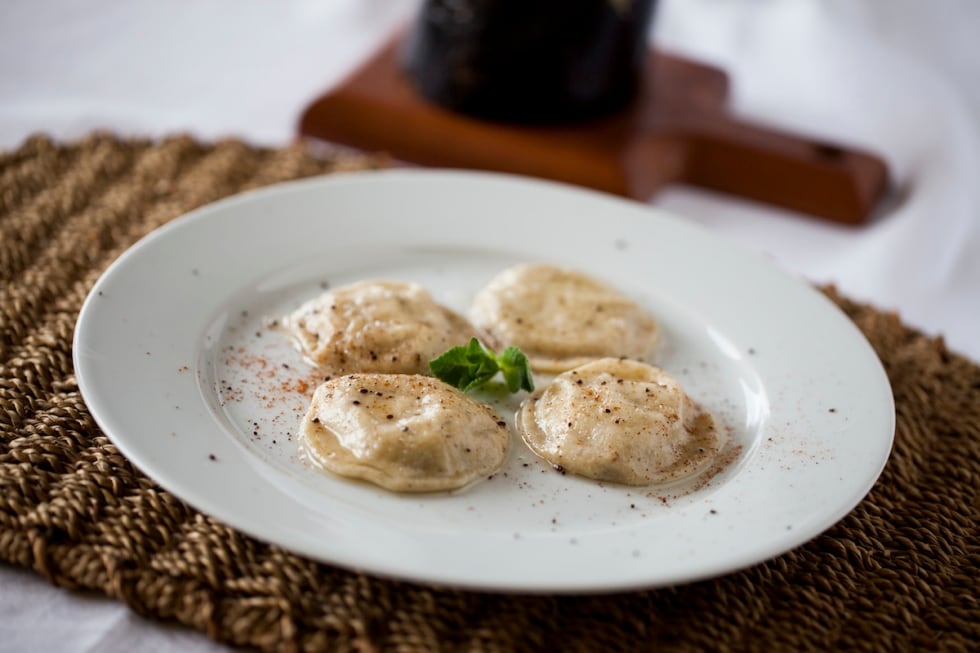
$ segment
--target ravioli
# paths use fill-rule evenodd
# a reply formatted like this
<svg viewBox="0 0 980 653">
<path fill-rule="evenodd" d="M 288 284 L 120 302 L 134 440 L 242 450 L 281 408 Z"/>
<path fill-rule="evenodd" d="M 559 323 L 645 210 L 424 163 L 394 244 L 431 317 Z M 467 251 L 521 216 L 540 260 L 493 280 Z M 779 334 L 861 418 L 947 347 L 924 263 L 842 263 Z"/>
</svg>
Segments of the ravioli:
<svg viewBox="0 0 980 653">
<path fill-rule="evenodd" d="M 601 357 L 623 357 L 643 360 L 652 355 L 658 340 L 657 321 L 639 305 L 613 288 L 580 272 L 566 268 L 540 264 L 522 264 L 502 271 L 474 299 L 470 317 L 474 324 L 499 342 L 518 346 L 529 358 L 532 368 L 539 372 L 560 373 Z"/>
<path fill-rule="evenodd" d="M 389 490 L 401 492 L 425 492 L 460 488 L 497 470 L 505 460 L 510 442 L 510 434 L 505 422 L 489 406 L 434 378 L 417 375 L 355 374 L 331 379 L 317 388 L 300 428 L 300 444 L 309 460 L 318 467 L 342 476 L 365 480 Z"/>
<path fill-rule="evenodd" d="M 540 456 L 565 471 L 593 479 L 632 485 L 664 484 L 691 476 L 709 467 L 721 450 L 723 442 L 712 416 L 689 398 L 676 381 L 660 369 L 638 361 L 604 358 L 558 375 L 551 384 L 525 401 L 517 415 L 518 428 L 527 445 Z"/>
<path fill-rule="evenodd" d="M 475 328 L 462 316 L 436 302 L 430 293 L 418 284 L 395 281 L 369 280 L 333 289 L 305 303 L 283 320 L 283 325 L 295 338 L 304 354 L 332 376 L 359 372 L 421 374 L 428 374 L 428 362 L 451 347 L 466 342 L 476 334 Z"/>
</svg>

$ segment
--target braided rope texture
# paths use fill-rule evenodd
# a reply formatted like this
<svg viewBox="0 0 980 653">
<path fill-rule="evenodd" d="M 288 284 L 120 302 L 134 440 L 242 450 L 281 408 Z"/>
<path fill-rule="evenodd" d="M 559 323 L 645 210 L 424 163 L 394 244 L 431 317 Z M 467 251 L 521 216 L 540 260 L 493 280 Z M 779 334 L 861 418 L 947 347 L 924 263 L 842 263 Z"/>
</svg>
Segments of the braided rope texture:
<svg viewBox="0 0 980 653">
<path fill-rule="evenodd" d="M 867 336 L 885 365 L 896 398 L 897 430 L 893 453 L 878 484 L 853 512 L 818 538 L 773 560 L 721 578 L 668 589 L 598 596 L 520 596 L 454 591 L 371 577 L 303 559 L 279 548 L 255 541 L 188 507 L 137 471 L 98 429 L 81 398 L 72 370 L 71 338 L 83 298 L 103 270 L 131 244 L 157 226 L 197 206 L 240 191 L 288 179 L 379 165 L 380 160 L 340 153 L 316 159 L 298 147 L 261 150 L 233 140 L 205 144 L 183 136 L 154 141 L 95 134 L 79 142 L 59 143 L 38 135 L 0 158 L 0 561 L 31 569 L 57 586 L 112 596 L 146 617 L 183 623 L 227 644 L 265 651 L 490 651 L 561 650 L 568 651 L 971 650 L 980 642 L 978 495 L 980 491 L 980 367 L 901 323 L 898 317 L 826 291 Z"/>
</svg>

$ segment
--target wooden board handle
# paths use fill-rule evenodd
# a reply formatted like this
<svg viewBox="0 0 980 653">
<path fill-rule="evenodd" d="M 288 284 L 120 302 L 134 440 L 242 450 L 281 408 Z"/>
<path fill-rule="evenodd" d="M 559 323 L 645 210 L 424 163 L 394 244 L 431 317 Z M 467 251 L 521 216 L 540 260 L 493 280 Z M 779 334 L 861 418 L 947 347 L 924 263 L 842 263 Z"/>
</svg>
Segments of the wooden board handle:
<svg viewBox="0 0 980 653">
<path fill-rule="evenodd" d="M 888 175 L 886 166 L 880 159 L 862 150 L 786 133 L 727 118 L 720 118 L 681 128 L 687 149 L 681 182 L 727 193 L 850 224 L 864 223 L 887 184 Z"/>
</svg>

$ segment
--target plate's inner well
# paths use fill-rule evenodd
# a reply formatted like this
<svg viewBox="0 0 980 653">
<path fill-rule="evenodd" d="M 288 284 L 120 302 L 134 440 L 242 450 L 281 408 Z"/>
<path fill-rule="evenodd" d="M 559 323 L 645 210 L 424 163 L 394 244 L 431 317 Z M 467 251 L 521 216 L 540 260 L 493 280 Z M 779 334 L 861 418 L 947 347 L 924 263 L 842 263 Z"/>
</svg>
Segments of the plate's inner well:
<svg viewBox="0 0 980 653">
<path fill-rule="evenodd" d="M 458 491 L 421 494 L 398 494 L 317 470 L 303 460 L 295 434 L 316 387 L 325 376 L 304 358 L 276 322 L 304 301 L 330 288 L 365 279 L 392 279 L 421 283 L 442 303 L 465 314 L 475 293 L 499 271 L 519 261 L 511 254 L 490 251 L 416 250 L 406 248 L 373 254 L 373 260 L 386 263 L 332 267 L 321 258 L 296 262 L 271 278 L 243 289 L 221 308 L 200 340 L 200 389 L 215 418 L 247 453 L 257 471 L 269 477 L 312 511 L 328 513 L 337 501 L 358 512 L 381 515 L 390 526 L 482 533 L 495 528 L 515 537 L 551 536 L 574 543 L 569 534 L 624 528 L 697 502 L 737 475 L 741 464 L 759 442 L 769 413 L 768 397 L 752 365 L 753 350 L 742 350 L 651 290 L 640 280 L 629 286 L 607 279 L 647 308 L 658 319 L 664 335 L 655 363 L 677 378 L 690 396 L 710 410 L 729 440 L 724 456 L 712 470 L 668 486 L 629 487 L 599 482 L 562 473 L 530 451 L 513 428 L 515 412 L 526 393 L 512 395 L 488 389 L 477 396 L 493 405 L 510 427 L 513 442 L 505 465 L 489 478 Z M 546 383 L 548 377 L 536 376 L 538 385 Z"/>
</svg>

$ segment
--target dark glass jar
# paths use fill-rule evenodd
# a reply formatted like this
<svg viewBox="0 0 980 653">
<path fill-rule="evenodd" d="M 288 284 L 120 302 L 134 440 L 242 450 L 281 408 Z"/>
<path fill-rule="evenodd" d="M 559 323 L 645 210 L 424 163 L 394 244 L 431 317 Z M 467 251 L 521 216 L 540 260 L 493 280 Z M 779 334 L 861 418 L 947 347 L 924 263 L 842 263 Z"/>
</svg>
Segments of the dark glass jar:
<svg viewBox="0 0 980 653">
<path fill-rule="evenodd" d="M 621 109 L 634 98 L 647 56 L 649 28 L 656 0 L 426 0 L 406 41 L 402 59 L 405 71 L 420 94 L 447 108 L 480 118 L 519 123 L 556 123 L 592 119 Z"/>
</svg>

